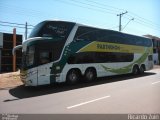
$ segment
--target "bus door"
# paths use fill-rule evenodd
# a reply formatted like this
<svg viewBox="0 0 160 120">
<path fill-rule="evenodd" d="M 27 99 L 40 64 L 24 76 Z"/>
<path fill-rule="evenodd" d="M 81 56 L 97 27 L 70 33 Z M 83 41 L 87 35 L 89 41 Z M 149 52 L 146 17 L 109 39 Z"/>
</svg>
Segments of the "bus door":
<svg viewBox="0 0 160 120">
<path fill-rule="evenodd" d="M 148 58 L 148 63 L 149 69 L 152 69 L 154 64 L 153 57 L 153 55 L 149 55 Z"/>
<path fill-rule="evenodd" d="M 39 54 L 39 59 L 38 74 L 38 85 L 50 84 L 50 73 L 51 69 L 50 68 L 52 65 L 52 63 L 50 63 L 52 60 L 52 53 L 50 51 L 46 50 L 42 51 L 40 51 Z"/>
</svg>

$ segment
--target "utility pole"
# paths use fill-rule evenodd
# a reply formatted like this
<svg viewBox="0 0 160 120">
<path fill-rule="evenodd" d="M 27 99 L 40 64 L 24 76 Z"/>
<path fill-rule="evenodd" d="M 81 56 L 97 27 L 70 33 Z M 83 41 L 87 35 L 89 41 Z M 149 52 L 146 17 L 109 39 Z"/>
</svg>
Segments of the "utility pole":
<svg viewBox="0 0 160 120">
<path fill-rule="evenodd" d="M 25 41 L 27 38 L 28 30 L 27 26 L 28 27 L 27 23 L 26 21 L 25 28 Z"/>
<path fill-rule="evenodd" d="M 119 16 L 119 31 L 121 31 L 122 30 L 121 19 L 124 14 L 128 13 L 126 10 L 126 12 L 118 14 L 116 15 Z"/>
<path fill-rule="evenodd" d="M 16 28 L 14 28 L 13 31 L 13 49 L 16 45 Z M 16 70 L 16 53 L 13 57 L 13 72 L 17 71 Z"/>
</svg>

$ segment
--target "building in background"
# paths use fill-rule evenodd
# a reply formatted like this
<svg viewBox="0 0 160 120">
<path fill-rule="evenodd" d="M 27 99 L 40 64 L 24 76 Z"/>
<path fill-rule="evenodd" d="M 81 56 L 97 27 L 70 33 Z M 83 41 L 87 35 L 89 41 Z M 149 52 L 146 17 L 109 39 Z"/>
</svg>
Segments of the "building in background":
<svg viewBox="0 0 160 120">
<path fill-rule="evenodd" d="M 143 35 L 150 38 L 151 38 L 153 43 L 153 58 L 154 64 L 159 65 L 160 65 L 160 38 L 155 36 L 149 35 Z"/>
<path fill-rule="evenodd" d="M 13 70 L 13 58 L 12 51 L 14 43 L 13 40 L 13 34 L 7 33 L 0 33 L 0 73 L 5 72 L 12 72 Z M 17 71 L 18 69 L 21 65 L 21 61 L 22 53 L 21 51 L 17 51 L 16 54 L 16 62 L 15 67 Z M 22 40 L 23 36 L 21 35 L 16 35 L 16 45 L 18 45 L 22 44 Z"/>
</svg>

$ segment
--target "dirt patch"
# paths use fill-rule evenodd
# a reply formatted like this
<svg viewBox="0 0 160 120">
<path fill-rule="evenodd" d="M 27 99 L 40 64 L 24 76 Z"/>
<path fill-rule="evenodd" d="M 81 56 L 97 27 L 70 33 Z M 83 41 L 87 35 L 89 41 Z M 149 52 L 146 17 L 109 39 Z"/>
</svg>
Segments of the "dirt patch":
<svg viewBox="0 0 160 120">
<path fill-rule="evenodd" d="M 18 70 L 17 72 L 13 72 L 0 74 L 0 89 L 4 89 L 14 87 L 20 85 L 22 85 L 23 84 L 20 79 L 20 73 Z"/>
<path fill-rule="evenodd" d="M 154 69 L 160 69 L 160 65 L 154 65 Z"/>
</svg>

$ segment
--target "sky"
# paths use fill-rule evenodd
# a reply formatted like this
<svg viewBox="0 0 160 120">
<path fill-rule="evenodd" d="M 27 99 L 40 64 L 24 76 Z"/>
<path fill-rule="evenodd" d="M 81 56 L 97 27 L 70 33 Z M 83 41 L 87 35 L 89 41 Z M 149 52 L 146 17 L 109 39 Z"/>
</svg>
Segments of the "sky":
<svg viewBox="0 0 160 120">
<path fill-rule="evenodd" d="M 89 25 L 101 28 L 110 29 L 118 31 L 119 29 L 119 17 L 116 15 L 125 12 L 129 12 L 122 16 L 122 32 L 137 35 L 144 35 L 148 34 L 160 37 L 160 14 L 159 10 L 160 2 L 159 0 L 0 0 L 0 32 L 12 32 L 14 27 L 18 28 L 17 29 L 17 33 L 24 35 L 25 30 L 23 25 L 18 25 L 23 24 L 27 23 L 33 26 L 28 26 L 28 36 L 31 31 L 35 25 L 42 21 L 47 20 L 62 20 L 76 22 L 87 25 Z M 17 25 L 10 23 L 19 23 Z M 130 19 L 134 18 L 134 20 Z"/>
</svg>

